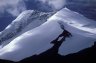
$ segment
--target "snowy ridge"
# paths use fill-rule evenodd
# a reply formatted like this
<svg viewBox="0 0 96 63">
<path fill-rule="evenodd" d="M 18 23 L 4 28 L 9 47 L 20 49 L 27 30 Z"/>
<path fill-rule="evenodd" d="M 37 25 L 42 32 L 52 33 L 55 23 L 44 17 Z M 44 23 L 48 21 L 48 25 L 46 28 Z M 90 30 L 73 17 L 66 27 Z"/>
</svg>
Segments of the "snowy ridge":
<svg viewBox="0 0 96 63">
<path fill-rule="evenodd" d="M 59 11 L 47 20 L 46 22 L 39 26 L 29 30 L 12 40 L 12 41 L 1 49 L 0 50 L 0 59 L 4 59 L 13 61 L 17 62 L 23 59 L 31 56 L 40 54 L 45 51 L 49 49 L 54 45 L 50 43 L 52 42 L 50 41 L 52 41 L 58 37 L 63 31 L 63 29 L 64 29 L 71 33 L 72 35 L 72 37 L 71 38 L 67 38 L 67 40 L 63 42 L 63 43 L 60 47 L 58 53 L 62 55 L 67 55 L 73 53 L 75 53 L 83 49 L 90 47 L 94 44 L 94 41 L 96 41 L 96 32 L 92 31 L 89 31 L 92 29 L 96 30 L 95 28 L 96 28 L 94 24 L 96 23 L 96 22 L 86 18 L 80 14 L 77 13 L 72 11 L 65 8 L 63 8 L 63 9 Z M 86 30 L 87 27 L 89 30 Z M 26 29 L 29 27 L 25 28 Z"/>
<path fill-rule="evenodd" d="M 20 31 L 21 33 L 19 34 L 21 34 L 25 32 L 38 26 L 47 21 L 47 18 L 51 16 L 53 13 L 54 12 L 50 12 L 48 13 L 42 12 L 30 10 L 27 10 L 23 12 L 13 21 L 12 22 L 12 23 L 7 26 L 4 31 L 0 32 L 0 42 L 7 40 L 13 37 L 19 33 Z M 27 29 L 24 28 L 27 27 Z M 23 32 L 21 31 L 24 30 Z M 45 18 L 44 19 L 44 17 L 45 17 Z M 38 23 L 37 24 L 37 22 L 38 22 Z"/>
<path fill-rule="evenodd" d="M 66 9 L 62 9 L 59 13 L 58 11 L 54 16 L 49 19 L 50 20 L 55 20 L 62 21 L 60 22 L 64 25 L 66 25 L 65 28 L 66 29 L 72 33 L 76 32 L 75 33 L 77 32 L 77 34 L 83 35 L 87 37 L 89 37 L 96 38 L 96 24 L 95 26 L 96 22 L 93 20 L 89 19 L 78 13 L 73 11 L 68 10 L 70 9 L 64 8 Z M 64 17 L 66 18 L 63 18 Z M 73 31 L 73 29 L 74 29 L 74 30 Z"/>
<path fill-rule="evenodd" d="M 0 37 L 0 42 L 1 42 L 14 36 L 15 34 L 16 36 L 16 33 L 20 32 L 22 28 L 22 27 L 26 26 L 22 23 L 24 23 L 24 21 L 28 20 L 28 19 L 31 15 L 33 11 L 29 10 L 27 11 L 29 12 L 25 11 L 13 21 L 12 22 L 12 23 L 7 26 L 4 31 L 1 32 Z M 23 18 L 23 19 L 22 20 L 22 18 Z M 26 22 L 25 23 L 26 25 Z M 23 24 L 23 25 L 22 26 L 22 24 Z"/>
</svg>

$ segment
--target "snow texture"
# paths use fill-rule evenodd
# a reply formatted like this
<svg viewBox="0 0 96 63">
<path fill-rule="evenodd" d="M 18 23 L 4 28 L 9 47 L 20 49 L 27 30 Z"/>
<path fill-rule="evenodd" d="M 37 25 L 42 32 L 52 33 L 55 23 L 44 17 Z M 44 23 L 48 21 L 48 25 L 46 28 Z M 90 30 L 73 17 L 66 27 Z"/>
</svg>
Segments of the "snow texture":
<svg viewBox="0 0 96 63">
<path fill-rule="evenodd" d="M 50 43 L 52 42 L 50 41 L 52 41 L 58 37 L 63 31 L 62 29 L 64 29 L 71 33 L 72 35 L 72 37 L 71 38 L 67 38 L 66 41 L 65 40 L 59 49 L 59 52 L 58 53 L 62 55 L 66 55 L 68 54 L 75 53 L 83 49 L 90 47 L 94 44 L 94 42 L 96 39 L 96 22 L 92 20 L 86 18 L 80 14 L 72 11 L 66 8 L 63 8 L 63 9 L 59 11 L 47 20 L 46 22 L 39 26 L 35 28 L 28 31 L 27 31 L 14 39 L 8 44 L 2 48 L 1 47 L 0 54 L 0 59 L 4 59 L 13 61 L 17 61 L 16 62 L 28 57 L 35 55 L 41 54 L 43 52 L 49 49 L 54 45 Z"/>
</svg>

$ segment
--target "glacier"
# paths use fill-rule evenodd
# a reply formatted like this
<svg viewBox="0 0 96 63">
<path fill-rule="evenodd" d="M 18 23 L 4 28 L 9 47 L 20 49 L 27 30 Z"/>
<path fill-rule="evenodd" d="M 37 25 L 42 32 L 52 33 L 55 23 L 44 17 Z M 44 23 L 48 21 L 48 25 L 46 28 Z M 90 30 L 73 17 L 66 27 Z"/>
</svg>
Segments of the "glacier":
<svg viewBox="0 0 96 63">
<path fill-rule="evenodd" d="M 93 20 L 89 19 L 78 13 L 70 10 L 66 8 L 64 8 L 62 9 L 48 18 L 46 18 L 47 21 L 42 23 L 40 26 L 36 26 L 35 28 L 31 28 L 28 30 L 26 30 L 26 29 L 30 27 L 26 27 L 25 30 L 27 31 L 25 32 L 24 33 L 22 29 L 22 31 L 23 33 L 17 37 L 16 37 L 9 43 L 2 48 L 0 50 L 0 59 L 10 60 L 13 61 L 17 62 L 23 59 L 34 55 L 38 55 L 49 49 L 54 45 L 50 43 L 52 42 L 50 41 L 52 41 L 58 37 L 63 31 L 63 29 L 64 29 L 71 33 L 73 37 L 67 38 L 67 40 L 63 42 L 63 43 L 60 47 L 58 53 L 61 55 L 67 55 L 72 53 L 76 53 L 83 49 L 90 47 L 93 45 L 94 45 L 94 41 L 96 41 L 96 24 L 95 26 L 96 22 Z M 11 27 L 9 26 L 8 26 L 7 29 Z M 20 18 L 16 19 L 17 20 Z"/>
</svg>

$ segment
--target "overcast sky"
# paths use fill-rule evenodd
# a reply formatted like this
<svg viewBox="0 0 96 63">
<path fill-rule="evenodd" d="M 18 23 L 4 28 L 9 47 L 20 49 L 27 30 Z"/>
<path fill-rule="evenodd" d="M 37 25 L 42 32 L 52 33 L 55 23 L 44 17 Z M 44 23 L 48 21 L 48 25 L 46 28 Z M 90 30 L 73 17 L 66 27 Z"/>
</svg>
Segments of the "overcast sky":
<svg viewBox="0 0 96 63">
<path fill-rule="evenodd" d="M 31 1 L 29 0 L 0 0 L 0 13 L 4 13 L 4 11 L 8 11 L 10 13 L 14 16 L 18 16 L 22 11 L 26 10 L 26 6 L 24 1 Z M 40 1 L 42 3 L 42 6 L 45 6 L 43 4 L 45 4 L 46 3 L 54 9 L 58 10 L 59 9 L 63 7 L 65 2 L 64 1 L 66 0 L 37 0 L 35 1 Z M 36 5 L 38 4 L 40 3 L 36 3 Z M 30 0 L 33 1 L 34 3 L 34 0 Z M 35 6 L 35 5 L 34 4 L 34 6 Z"/>
<path fill-rule="evenodd" d="M 14 16 L 20 15 L 18 14 L 26 9 L 24 2 L 21 0 L 0 0 L 0 13 L 4 13 L 4 11 L 8 11 L 10 13 Z"/>
<path fill-rule="evenodd" d="M 57 10 L 61 8 L 65 5 L 65 0 L 39 0 L 43 2 L 43 3 L 47 3 L 46 2 L 55 9 L 57 9 Z"/>
<path fill-rule="evenodd" d="M 38 8 L 41 8 L 42 9 L 42 7 L 47 8 L 45 4 L 46 4 L 51 7 L 53 10 L 57 10 L 60 9 L 65 6 L 64 5 L 66 4 L 66 1 L 70 1 L 70 0 L 0 0 L 0 13 L 4 13 L 4 11 L 7 11 L 12 14 L 13 16 L 18 16 L 22 11 L 26 10 L 27 8 L 26 8 L 26 4 L 25 1 L 31 1 L 32 4 L 35 2 L 35 4 L 33 6 L 35 6 L 39 4 Z M 87 2 L 80 5 L 83 5 L 87 3 L 87 4 L 91 4 L 92 3 L 93 4 L 94 2 L 96 2 L 96 0 L 72 0 L 72 1 L 75 1 L 80 3 L 81 2 L 82 3 L 82 2 Z M 38 3 L 38 1 L 42 3 Z M 37 1 L 37 4 L 36 1 Z M 93 3 L 92 2 L 93 2 Z M 41 5 L 41 6 L 40 5 Z"/>
</svg>

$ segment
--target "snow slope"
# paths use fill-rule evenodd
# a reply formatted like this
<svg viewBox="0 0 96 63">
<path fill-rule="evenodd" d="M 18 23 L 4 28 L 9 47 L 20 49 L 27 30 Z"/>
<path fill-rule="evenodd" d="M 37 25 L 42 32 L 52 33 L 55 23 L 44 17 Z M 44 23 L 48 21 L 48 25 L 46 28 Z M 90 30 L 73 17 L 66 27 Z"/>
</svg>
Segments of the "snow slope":
<svg viewBox="0 0 96 63">
<path fill-rule="evenodd" d="M 33 11 L 29 10 L 24 12 L 13 21 L 12 22 L 12 23 L 8 25 L 5 29 L 6 30 L 3 30 L 0 34 L 0 42 L 7 40 L 10 38 L 11 38 L 19 32 L 21 31 L 22 27 L 24 28 L 26 26 L 27 22 L 26 22 L 31 15 Z M 23 19 L 22 20 L 22 18 L 23 18 Z M 25 23 L 24 24 L 24 22 L 25 22 Z"/>
<path fill-rule="evenodd" d="M 56 22 L 47 22 L 45 23 L 39 27 L 38 27 L 27 32 L 13 40 L 13 41 L 0 50 L 0 58 L 2 59 L 6 59 L 16 61 L 20 61 L 20 60 L 33 55 L 35 54 L 39 54 L 44 51 L 50 48 L 51 46 L 52 48 L 52 44 L 49 43 L 56 38 L 57 36 L 58 38 L 58 36 L 62 31 L 62 29 L 61 29 L 59 24 Z"/>
<path fill-rule="evenodd" d="M 68 54 L 75 53 L 83 49 L 90 47 L 94 44 L 94 42 L 96 39 L 96 31 L 95 33 L 96 29 L 96 22 L 86 18 L 80 14 L 77 13 L 69 10 L 67 8 L 63 8 L 63 9 L 59 11 L 51 17 L 43 24 L 39 26 L 24 33 L 13 40 L 7 45 L 0 50 L 0 59 L 4 59 L 13 61 L 17 61 L 16 62 L 28 57 L 32 56 L 36 54 L 38 55 L 39 54 L 49 49 L 54 45 L 49 42 L 53 41 L 56 37 L 57 38 L 59 34 L 61 34 L 63 30 L 62 28 L 66 29 L 68 31 L 72 34 L 72 37 L 71 38 L 67 38 L 67 40 L 63 42 L 63 43 L 59 49 L 59 52 L 58 53 L 62 55 L 66 55 Z"/>
<path fill-rule="evenodd" d="M 23 12 L 13 21 L 12 22 L 12 23 L 8 25 L 5 29 L 5 31 L 4 29 L 1 33 L 0 31 L 0 42 L 3 43 L 5 43 L 3 42 L 9 39 L 12 39 L 14 36 L 18 36 L 23 33 L 38 26 L 47 21 L 47 18 L 51 16 L 51 15 L 55 13 L 53 12 L 48 12 L 44 13 L 46 12 L 42 12 L 31 10 L 27 10 Z M 9 41 L 10 41 L 11 40 L 9 40 Z"/>
<path fill-rule="evenodd" d="M 96 21 L 95 21 L 88 19 L 82 15 L 76 12 L 70 11 L 69 9 L 65 8 L 63 9 L 55 14 L 55 15 L 50 18 L 49 20 L 59 21 L 59 23 L 60 23 L 65 26 L 63 27 L 72 34 L 72 37 L 71 38 L 67 38 L 66 41 L 65 40 L 59 49 L 59 52 L 58 53 L 62 55 L 67 55 L 71 53 L 75 53 L 80 51 L 81 50 L 92 46 L 93 44 L 94 46 L 94 41 L 96 41 L 96 24 L 95 26 L 96 22 Z"/>
<path fill-rule="evenodd" d="M 65 26 L 64 26 L 66 30 L 67 30 L 72 33 L 76 33 L 77 31 L 77 34 L 83 35 L 87 37 L 91 37 L 96 39 L 96 24 L 95 26 L 96 22 L 95 21 L 87 18 L 80 14 L 76 12 L 70 11 L 70 10 L 66 8 L 64 9 L 63 9 L 59 12 L 58 12 L 53 16 L 49 19 L 52 20 L 56 20 L 60 21 L 63 25 L 67 25 Z"/>
</svg>

